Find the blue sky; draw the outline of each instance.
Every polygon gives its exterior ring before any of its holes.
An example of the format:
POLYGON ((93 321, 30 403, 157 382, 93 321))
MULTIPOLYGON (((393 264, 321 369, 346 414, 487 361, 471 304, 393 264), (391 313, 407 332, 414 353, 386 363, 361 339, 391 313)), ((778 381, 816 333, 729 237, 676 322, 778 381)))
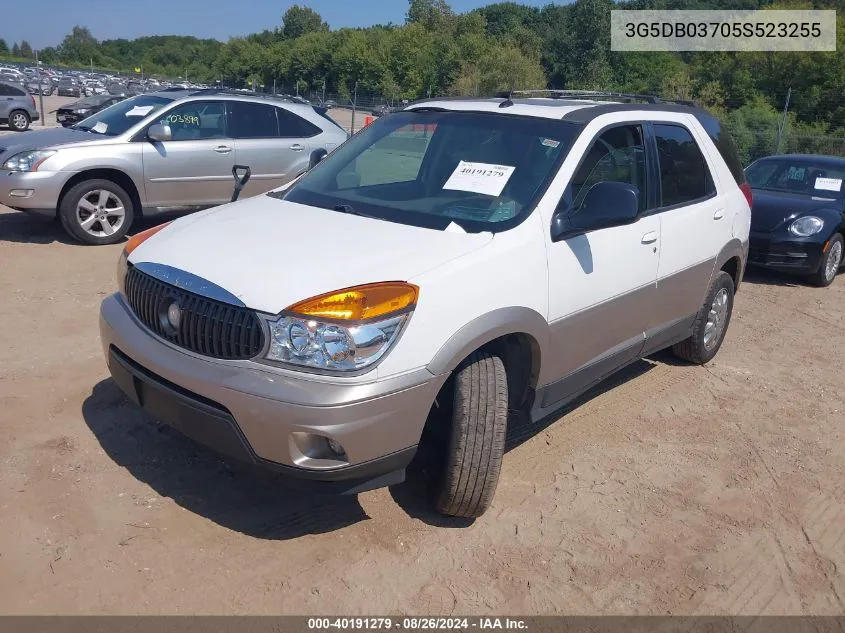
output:
MULTIPOLYGON (((307 5, 322 15, 332 28, 348 26, 366 26, 378 23, 402 23, 408 6, 407 0, 274 0, 181 0, 37 0, 21 19, 9 19, 8 4, 4 13, 7 19, 0 19, 0 35, 11 47, 13 42, 26 39, 36 48, 57 45, 74 25, 87 26, 97 39, 132 38, 144 35, 182 34, 224 39, 278 26, 284 11, 293 4, 307 5)), ((463 12, 489 4, 493 0, 450 0, 454 11, 463 12)), ((522 4, 538 6, 564 3, 548 0, 521 0, 522 4)))

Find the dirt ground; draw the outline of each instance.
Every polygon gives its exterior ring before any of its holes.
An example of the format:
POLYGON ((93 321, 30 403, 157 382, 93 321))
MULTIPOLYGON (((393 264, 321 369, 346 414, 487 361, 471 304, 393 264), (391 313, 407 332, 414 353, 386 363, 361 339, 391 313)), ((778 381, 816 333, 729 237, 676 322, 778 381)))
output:
POLYGON ((109 379, 99 343, 97 321, 100 300, 115 289, 115 264, 120 247, 84 247, 70 243, 56 226, 0 207, 0 582, 0 613, 251 614, 845 614, 845 446, 842 357, 845 347, 845 276, 824 290, 770 275, 751 272, 738 294, 732 325, 720 355, 706 368, 682 365, 666 354, 638 363, 570 410, 535 427, 514 429, 495 501, 488 514, 471 524, 440 518, 425 509, 417 481, 352 497, 313 497, 289 491, 271 479, 234 470, 203 449, 162 428, 130 404, 109 379))

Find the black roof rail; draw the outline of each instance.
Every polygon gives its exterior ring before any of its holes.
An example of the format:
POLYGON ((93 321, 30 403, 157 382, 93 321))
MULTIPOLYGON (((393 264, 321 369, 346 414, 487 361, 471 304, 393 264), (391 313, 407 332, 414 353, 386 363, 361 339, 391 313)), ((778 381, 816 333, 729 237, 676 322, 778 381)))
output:
POLYGON ((625 93, 605 91, 550 89, 535 89, 533 90, 515 90, 507 92, 502 92, 496 95, 498 98, 509 99, 521 96, 533 96, 546 95, 555 99, 583 99, 600 100, 604 99, 625 101, 629 102, 638 101, 653 104, 668 103, 696 107, 695 101, 665 99, 655 95, 632 93, 625 93))
MULTIPOLYGON (((303 103, 295 97, 290 95, 265 93, 249 91, 241 91, 232 89, 208 88, 206 89, 198 89, 191 91, 191 96, 200 96, 223 95, 256 97, 271 100, 290 102, 297 103, 303 103)), ((187 90, 179 88, 179 91, 187 90)))

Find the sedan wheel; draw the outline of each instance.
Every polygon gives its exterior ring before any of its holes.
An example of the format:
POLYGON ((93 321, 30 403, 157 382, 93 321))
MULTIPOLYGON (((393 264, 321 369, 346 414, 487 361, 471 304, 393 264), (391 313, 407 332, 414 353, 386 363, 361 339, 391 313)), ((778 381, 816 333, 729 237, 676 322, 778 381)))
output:
POLYGON ((827 251, 824 256, 819 270, 812 280, 817 286, 825 287, 830 285, 834 280, 843 261, 843 239, 841 235, 836 234, 830 239, 827 251))

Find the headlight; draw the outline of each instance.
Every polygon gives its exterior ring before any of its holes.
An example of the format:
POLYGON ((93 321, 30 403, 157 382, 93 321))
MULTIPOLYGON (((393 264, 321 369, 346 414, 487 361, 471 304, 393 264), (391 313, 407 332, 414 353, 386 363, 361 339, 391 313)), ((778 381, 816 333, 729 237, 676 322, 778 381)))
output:
POLYGON ((807 237, 818 233, 824 228, 824 221, 820 218, 813 216, 807 216, 796 219, 789 227, 789 231, 794 235, 801 237, 807 237))
POLYGON ((276 363, 332 372, 351 372, 371 366, 386 354, 395 342, 411 315, 416 304, 419 289, 412 284, 389 282, 361 286, 320 296, 292 306, 281 316, 269 321, 270 345, 265 359, 276 363))
POLYGON ((168 226, 171 222, 167 222, 136 234, 128 239, 118 260, 117 269, 117 282, 119 291, 125 294, 125 280, 128 269, 128 257, 133 251, 145 241, 160 231, 168 226))
POLYGON ((73 111, 75 114, 84 115, 89 113, 90 111, 90 109, 77 109, 73 111))
POLYGON ((24 172, 36 171, 43 162, 56 153, 55 151, 33 150, 14 155, 3 164, 3 170, 19 171, 24 172))

